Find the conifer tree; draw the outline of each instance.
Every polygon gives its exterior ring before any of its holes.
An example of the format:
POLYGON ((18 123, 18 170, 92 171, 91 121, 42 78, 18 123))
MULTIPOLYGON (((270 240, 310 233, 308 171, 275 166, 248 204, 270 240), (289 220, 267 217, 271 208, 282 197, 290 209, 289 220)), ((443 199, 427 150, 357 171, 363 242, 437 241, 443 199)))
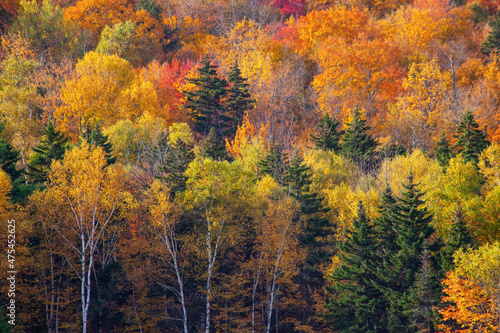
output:
POLYGON ((261 173, 267 174, 271 176, 281 185, 285 185, 285 179, 284 181, 285 174, 287 167, 286 159, 286 155, 283 151, 283 148, 277 143, 273 142, 270 146, 268 154, 265 157, 259 164, 261 167, 261 173))
POLYGON ((341 131, 336 131, 340 124, 339 122, 335 122, 333 118, 330 118, 328 114, 325 114, 317 126, 316 135, 310 134, 310 136, 315 145, 315 148, 327 151, 327 150, 332 151, 338 152, 340 149, 339 141, 343 133, 342 129, 341 131))
POLYGON ((211 128, 215 128, 220 136, 225 136, 227 129, 227 120, 226 115, 227 111, 227 107, 224 102, 227 96, 227 92, 228 82, 218 77, 217 70, 218 66, 213 65, 206 59, 202 62, 202 67, 198 69, 200 76, 199 78, 187 80, 196 85, 196 90, 186 93, 186 108, 194 123, 194 131, 205 137, 209 133, 211 128))
POLYGON ((348 124, 348 128, 342 138, 342 149, 343 155, 351 159, 355 162, 362 168, 367 168, 374 162, 375 152, 377 145, 376 141, 368 133, 369 128, 366 124, 366 121, 362 119, 358 110, 355 110, 352 122, 348 124))
POLYGON ((443 131, 442 133, 439 140, 436 145, 435 152, 435 156, 439 163, 442 168, 444 168, 448 166, 449 165, 449 161, 454 157, 454 155, 450 147, 450 145, 443 131))
POLYGON ((441 271, 443 278, 446 274, 446 273, 454 268, 453 259, 453 255, 456 251, 460 249, 464 249, 473 245, 473 240, 467 228, 467 224, 462 208, 460 204, 458 204, 454 215, 451 221, 451 229, 449 235, 448 240, 443 248, 440 252, 440 257, 441 271))
POLYGON ((391 332, 399 332, 409 325, 411 319, 402 311, 408 307, 408 302, 411 301, 408 297, 410 289, 414 284, 416 279, 416 275, 422 266, 421 257, 423 252, 424 242, 433 234, 434 229, 430 224, 432 217, 426 208, 422 208, 424 203, 422 199, 423 194, 419 192, 414 183, 411 172, 407 183, 403 185, 404 189, 403 196, 397 201, 398 209, 397 214, 393 215, 395 219, 396 239, 396 251, 386 254, 387 261, 381 275, 385 281, 386 287, 386 297, 391 301, 390 318, 387 329, 391 332))
MULTIPOLYGON (((33 186, 26 184, 25 177, 26 174, 24 169, 17 169, 16 165, 21 157, 20 152, 17 150, 1 136, 0 137, 0 167, 10 176, 12 188, 10 193, 10 197, 13 202, 20 202, 26 199, 31 194, 34 189, 33 186)), ((0 122, 0 135, 4 129, 4 125, 0 122)))
POLYGON ((500 19, 497 14, 497 16, 492 17, 489 23, 489 27, 490 26, 492 30, 491 32, 486 39, 486 41, 481 45, 481 49, 484 54, 488 55, 500 49, 500 19))
POLYGON ((322 276, 317 269, 319 264, 330 258, 332 253, 328 250, 329 246, 328 238, 334 231, 329 228, 328 221, 323 215, 330 210, 323 207, 322 203, 323 199, 316 193, 310 191, 311 177, 310 167, 305 166, 303 159, 296 151, 290 160, 284 179, 287 185, 290 195, 296 198, 300 204, 302 214, 306 217, 305 224, 305 228, 302 234, 301 241, 302 245, 308 249, 308 256, 306 259, 306 266, 310 273, 321 279, 322 276))
POLYGON ((229 158, 227 152, 225 143, 222 137, 216 129, 212 127, 203 142, 201 150, 201 155, 204 157, 219 161, 226 160, 229 158))
POLYGON ((167 175, 161 177, 168 185, 170 189, 172 198, 178 193, 183 192, 186 188, 187 175, 185 177, 185 172, 188 168, 189 164, 195 157, 193 150, 194 146, 191 144, 187 144, 180 139, 177 144, 171 148, 166 157, 164 165, 160 170, 167 175))
POLYGON ((377 276, 377 268, 380 264, 379 257, 376 253, 377 247, 377 241, 374 228, 370 223, 366 215, 363 205, 360 203, 358 207, 358 216, 353 222, 353 229, 347 231, 345 242, 339 245, 339 251, 338 258, 341 263, 329 277, 334 282, 333 286, 326 288, 335 295, 326 304, 327 311, 326 318, 336 332, 383 332, 386 325, 387 316, 385 310, 388 306, 383 294, 376 286, 377 276))
POLYGON ((434 332, 434 324, 438 317, 436 307, 440 303, 441 295, 441 288, 440 279, 432 264, 433 263, 429 249, 429 245, 426 241, 423 246, 423 252, 421 256, 421 268, 417 274, 414 285, 410 288, 409 295, 409 300, 407 306, 403 313, 410 318, 410 329, 407 331, 424 332, 434 332))
POLYGON ((457 134, 453 136, 458 139, 457 140, 453 147, 456 148, 458 154, 462 154, 465 161, 473 161, 477 165, 481 152, 489 146, 489 141, 487 140, 487 136, 483 131, 479 129, 479 124, 474 119, 473 114, 468 110, 464 115, 457 129, 457 134))
POLYGON ((249 91, 249 84, 247 83, 247 79, 242 77, 237 60, 234 65, 230 69, 228 76, 228 81, 230 84, 228 91, 227 107, 227 122, 231 124, 227 129, 225 134, 229 137, 234 137, 238 126, 242 121, 245 112, 251 110, 255 102, 255 100, 251 98, 249 91))
POLYGON ((31 158, 29 165, 29 174, 33 183, 44 183, 48 178, 48 172, 53 161, 63 159, 64 155, 66 151, 68 138, 64 134, 57 130, 51 121, 44 130, 44 137, 40 144, 37 147, 33 148, 34 153, 31 158))
POLYGON ((113 147, 107 136, 102 133, 100 126, 96 123, 92 128, 86 127, 82 135, 83 139, 91 146, 97 147, 101 147, 105 153, 105 157, 108 165, 114 164, 116 161, 116 157, 113 156, 113 147))

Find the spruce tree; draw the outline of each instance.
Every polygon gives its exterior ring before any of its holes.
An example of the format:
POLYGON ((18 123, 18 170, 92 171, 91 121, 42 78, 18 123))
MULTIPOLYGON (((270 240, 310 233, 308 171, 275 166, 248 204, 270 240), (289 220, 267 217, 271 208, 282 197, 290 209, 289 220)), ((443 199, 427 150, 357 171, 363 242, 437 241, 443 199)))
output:
POLYGON ((440 252, 440 257, 441 271, 443 278, 446 273, 454 268, 453 259, 453 255, 456 251, 460 249, 464 249, 473 245, 473 240, 467 228, 467 223, 460 204, 458 204, 454 215, 451 221, 451 229, 448 238, 448 240, 443 248, 440 252))
POLYGON ((64 155, 66 151, 68 138, 62 133, 56 129, 51 121, 44 130, 44 137, 39 145, 33 149, 34 153, 30 159, 29 168, 29 173, 32 183, 44 183, 48 178, 48 172, 53 161, 63 159, 64 155))
POLYGON ((111 142, 109 142, 108 136, 104 135, 101 130, 100 126, 96 123, 93 127, 86 127, 82 135, 83 139, 91 146, 96 147, 100 147, 104 150, 106 160, 108 165, 114 164, 116 161, 116 157, 113 156, 113 147, 111 142))
POLYGON ((272 142, 269 151, 263 160, 258 163, 261 167, 261 173, 267 174, 271 176, 281 185, 285 185, 284 177, 287 168, 286 157, 287 157, 282 148, 278 143, 272 142))
POLYGON ((204 157, 219 161, 226 160, 229 158, 226 148, 225 141, 216 129, 212 127, 203 142, 201 150, 201 155, 204 157))
POLYGON ((339 122, 335 122, 333 118, 330 118, 328 114, 325 114, 320 121, 317 126, 316 135, 310 134, 311 139, 314 143, 316 149, 319 149, 327 151, 332 151, 339 152, 340 148, 339 142, 343 132, 342 130, 336 131, 340 124, 339 122))
POLYGON ((428 243, 426 241, 423 246, 423 252, 420 259, 422 264, 420 269, 416 276, 415 284, 410 288, 408 300, 403 313, 408 316, 410 320, 410 326, 408 331, 421 332, 434 332, 434 324, 438 318, 438 314, 436 308, 441 299, 441 289, 440 278, 434 268, 428 243))
POLYGON ((309 168, 305 165, 303 159, 296 151, 290 160, 284 179, 289 191, 290 195, 296 198, 301 206, 301 211, 305 218, 305 226, 300 241, 302 246, 308 249, 308 256, 305 262, 308 270, 308 274, 313 275, 317 278, 322 279, 322 275, 318 270, 318 265, 324 262, 330 258, 332 254, 329 248, 328 236, 332 235, 334 231, 329 228, 328 220, 323 215, 330 210, 323 207, 322 203, 323 199, 315 192, 310 192, 311 179, 312 175, 309 168))
POLYGON ((229 125, 225 132, 226 136, 233 138, 238 126, 242 121, 245 112, 251 110, 255 102, 255 100, 251 98, 249 91, 249 85, 246 78, 243 78, 237 62, 230 68, 228 76, 228 81, 230 85, 229 89, 227 91, 228 95, 227 104, 227 114, 225 118, 229 125))
POLYGON ((213 65, 206 58, 202 63, 202 67, 198 69, 200 76, 201 77, 187 80, 197 86, 194 91, 186 93, 186 108, 194 123, 194 131, 205 137, 209 133, 211 128, 215 128, 220 136, 224 136, 228 128, 226 115, 227 109, 225 102, 227 95, 228 82, 218 77, 217 66, 213 65))
POLYGON ((187 177, 184 172, 188 169, 189 164, 195 157, 193 150, 194 146, 191 144, 187 144, 179 139, 177 144, 171 148, 166 157, 164 165, 160 170, 166 175, 161 177, 168 185, 170 189, 172 198, 173 199, 177 193, 183 192, 186 188, 187 177))
MULTIPOLYGON (((0 137, 0 166, 4 172, 8 174, 10 178, 12 187, 10 194, 11 201, 17 203, 24 201, 31 193, 34 189, 33 185, 26 184, 25 176, 26 172, 22 169, 17 169, 16 164, 21 158, 21 153, 17 150, 1 136, 0 137)), ((0 122, 0 135, 4 129, 4 125, 0 122)))
POLYGON ((377 269, 380 265, 380 257, 376 254, 377 248, 377 241, 374 229, 366 215, 363 205, 360 203, 358 207, 358 216, 353 222, 353 229, 347 231, 345 242, 340 244, 338 257, 340 264, 329 277, 334 284, 326 289, 335 295, 326 304, 327 311, 326 318, 336 332, 383 332, 386 325, 387 317, 386 309, 388 305, 383 293, 376 287, 377 275, 377 269))
POLYGON ((342 138, 342 149, 343 155, 351 159, 358 164, 361 168, 365 169, 374 163, 375 152, 377 145, 376 141, 368 133, 369 128, 366 124, 366 121, 362 119, 358 110, 355 110, 352 122, 348 124, 348 128, 342 138))
POLYGON ((458 154, 462 154, 465 161, 473 161, 477 166, 481 152, 489 146, 489 142, 487 139, 487 135, 483 131, 479 129, 479 124, 474 119, 473 114, 468 110, 464 115, 457 129, 457 134, 454 136, 457 140, 453 147, 456 148, 458 154))
POLYGON ((442 133, 439 140, 436 145, 435 152, 435 156, 439 163, 442 168, 444 168, 448 166, 449 165, 449 161, 455 156, 450 148, 450 145, 443 131, 442 133))
POLYGON ((489 26, 490 26, 492 30, 491 32, 486 39, 486 41, 481 45, 481 49, 484 54, 488 55, 500 49, 500 18, 497 16, 495 16, 490 19, 489 26))
POLYGON ((387 258, 382 275, 386 285, 386 294, 393 307, 391 311, 391 320, 389 320, 387 329, 391 332, 399 332, 409 325, 410 319, 405 315, 403 310, 408 308, 408 296, 410 289, 414 284, 416 279, 416 275, 422 266, 421 257, 424 247, 424 242, 433 234, 434 229, 430 224, 432 217, 426 208, 422 208, 424 203, 422 199, 423 194, 418 191, 414 183, 411 172, 408 181, 404 186, 404 191, 402 197, 397 201, 398 208, 397 213, 393 215, 395 219, 396 243, 397 249, 392 253, 386 254, 387 258))

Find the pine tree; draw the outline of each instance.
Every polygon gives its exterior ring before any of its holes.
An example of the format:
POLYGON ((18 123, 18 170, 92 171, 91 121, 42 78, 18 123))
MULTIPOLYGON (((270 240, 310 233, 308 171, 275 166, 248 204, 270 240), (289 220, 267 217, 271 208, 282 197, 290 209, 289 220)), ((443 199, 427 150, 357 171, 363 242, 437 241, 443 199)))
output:
POLYGON ((473 161, 477 165, 481 152, 489 146, 489 142, 485 133, 479 129, 479 124, 474 119, 473 114, 468 110, 464 115, 457 129, 457 134, 453 136, 458 139, 457 140, 453 147, 456 148, 458 154, 462 154, 465 161, 473 161))
POLYGON ((442 168, 444 168, 448 166, 449 165, 449 161, 455 156, 450 148, 450 145, 446 137, 444 132, 442 132, 442 133, 439 140, 436 145, 435 152, 435 156, 442 168))
POLYGON ((491 32, 486 39, 486 41, 481 45, 481 49, 484 54, 488 55, 500 49, 500 17, 496 16, 491 18, 489 25, 490 26, 492 30, 491 32))
POLYGON ((343 155, 351 159, 364 169, 374 163, 375 152, 377 145, 376 141, 368 134, 369 127, 366 125, 366 121, 362 119, 358 110, 355 110, 352 122, 350 123, 342 138, 342 149, 343 155))
POLYGON ((109 142, 108 136, 104 135, 101 130, 100 126, 96 123, 92 128, 86 127, 82 135, 83 139, 91 146, 96 147, 101 147, 105 153, 105 157, 108 165, 114 164, 116 161, 116 157, 113 156, 113 147, 111 142, 109 142))
POLYGON ((241 76, 241 71, 238 66, 237 60, 234 65, 230 69, 228 76, 228 81, 230 85, 229 89, 227 90, 228 94, 227 105, 227 122, 231 124, 227 129, 225 134, 229 137, 234 137, 238 126, 242 121, 245 112, 251 110, 253 107, 255 100, 251 98, 249 91, 249 84, 247 83, 247 79, 241 76))
POLYGON ((282 147, 276 143, 271 143, 269 151, 265 158, 258 164, 261 166, 261 173, 267 174, 271 176, 281 185, 285 185, 284 179, 287 166, 286 159, 286 155, 283 151, 282 147))
POLYGON ((387 317, 386 309, 388 305, 383 293, 375 286, 378 280, 377 269, 380 265, 380 258, 376 253, 378 247, 374 228, 369 222, 363 206, 360 202, 358 209, 358 216, 353 222, 353 229, 347 231, 345 242, 339 245, 339 252, 338 257, 340 264, 329 277, 334 282, 333 286, 326 288, 335 295, 326 303, 327 313, 325 317, 337 332, 383 332, 386 325, 387 317))
POLYGON ((216 129, 212 127, 209 132, 209 133, 205 138, 202 145, 201 151, 201 155, 204 157, 219 161, 226 160, 229 158, 226 148, 225 142, 224 140, 216 129))
POLYGON ((227 111, 227 107, 224 102, 227 96, 227 92, 228 82, 218 77, 217 70, 218 66, 213 65, 206 59, 202 62, 202 67, 198 69, 200 76, 199 78, 187 80, 196 85, 196 90, 186 93, 186 108, 190 116, 194 122, 194 131, 205 137, 209 133, 211 128, 215 128, 218 132, 218 134, 224 137, 228 128, 226 115, 227 111))
POLYGON ((189 164, 195 157, 193 150, 194 146, 186 144, 183 140, 179 140, 175 147, 172 146, 166 157, 164 166, 159 170, 166 174, 161 178, 168 184, 173 199, 177 193, 183 192, 186 188, 187 175, 185 177, 185 172, 188 168, 189 164))
POLYGON ((64 155, 66 151, 68 138, 62 133, 56 129, 52 122, 47 125, 44 131, 44 137, 40 144, 37 147, 33 148, 34 153, 30 159, 29 168, 29 173, 32 183, 44 183, 48 178, 48 172, 53 161, 63 159, 64 155))
POLYGON ((330 118, 328 114, 325 114, 317 126, 317 131, 316 129, 317 136, 310 134, 310 136, 315 145, 315 148, 327 151, 327 150, 336 152, 340 150, 339 140, 343 133, 342 129, 341 131, 336 131, 340 124, 339 122, 335 122, 333 118, 330 118))

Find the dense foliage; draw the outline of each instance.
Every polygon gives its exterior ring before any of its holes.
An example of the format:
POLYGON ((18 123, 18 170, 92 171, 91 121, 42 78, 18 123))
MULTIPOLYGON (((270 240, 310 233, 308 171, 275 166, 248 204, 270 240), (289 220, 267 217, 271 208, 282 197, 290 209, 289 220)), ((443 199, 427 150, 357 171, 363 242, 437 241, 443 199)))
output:
MULTIPOLYGON (((5 0, 0 3, 0 246, 7 249, 7 220, 16 220, 16 327, 6 321, 7 284, 0 284, 0 332, 498 332, 500 328, 500 62, 500 12, 495 1, 395 0, 235 0, 5 0)), ((0 255, 0 279, 6 282, 8 256, 0 255)))

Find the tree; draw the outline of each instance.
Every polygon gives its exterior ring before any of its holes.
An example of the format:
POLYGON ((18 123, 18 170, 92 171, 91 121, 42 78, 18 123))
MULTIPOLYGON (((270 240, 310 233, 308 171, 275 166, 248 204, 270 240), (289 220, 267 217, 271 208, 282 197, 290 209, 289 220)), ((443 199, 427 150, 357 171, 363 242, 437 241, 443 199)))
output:
POLYGON ((374 228, 367 217, 363 206, 360 202, 358 209, 358 216, 353 222, 353 229, 347 231, 346 240, 339 245, 339 252, 338 256, 339 264, 328 278, 335 284, 327 288, 333 295, 326 304, 327 312, 326 316, 329 323, 339 332, 378 332, 384 329, 387 318, 384 310, 387 306, 383 293, 377 288, 374 282, 378 281, 377 272, 380 258, 376 253, 378 245, 374 228))
POLYGON ((287 166, 286 159, 286 155, 283 151, 283 148, 277 143, 270 143, 269 151, 263 160, 259 163, 261 167, 261 171, 263 174, 267 174, 274 178, 279 184, 285 184, 285 177, 287 166))
POLYGON ((491 17, 489 21, 489 25, 492 30, 488 36, 487 35, 486 41, 481 44, 481 50, 484 54, 489 55, 494 52, 499 50, 500 44, 500 18, 498 15, 491 17))
POLYGON ((182 192, 186 189, 186 185, 187 177, 184 172, 189 168, 189 163, 194 160, 195 156, 193 151, 194 147, 194 140, 186 123, 176 124, 171 125, 169 137, 170 148, 165 159, 163 167, 160 170, 167 175, 161 177, 166 182, 170 189, 172 197, 182 192), (178 137, 181 133, 186 133, 188 134, 178 137))
MULTIPOLYGON (((479 331, 492 332, 498 332, 500 329, 500 296, 498 287, 500 282, 500 243, 496 242, 490 244, 486 244, 476 249, 460 250, 454 255, 456 268, 448 274, 447 279, 443 281, 446 286, 443 291, 447 294, 442 301, 450 302, 448 306, 442 310, 440 312, 444 319, 454 321, 460 325, 464 332, 475 332, 479 331)), ((448 326, 445 321, 444 328, 448 326)))
POLYGON ((213 126, 203 141, 201 149, 201 154, 203 157, 210 158, 214 160, 221 160, 228 159, 228 155, 226 149, 226 145, 222 137, 216 129, 213 126))
POLYGON ((227 81, 218 77, 217 66, 210 64, 209 60, 205 59, 202 63, 202 66, 198 70, 201 77, 187 80, 196 86, 196 90, 186 93, 186 108, 194 123, 194 131, 204 136, 208 134, 211 128, 215 128, 220 135, 224 137, 227 133, 226 121, 227 121, 226 115, 227 109, 224 101, 227 96, 227 89, 228 85, 227 81))
POLYGON ((139 115, 124 114, 122 106, 126 104, 121 93, 131 86, 135 77, 131 64, 115 55, 107 55, 89 51, 76 65, 76 76, 65 83, 60 92, 63 103, 53 114, 58 121, 59 128, 65 132, 72 134, 71 138, 75 140, 85 125, 92 126, 97 122, 105 127, 111 125, 121 118, 131 118, 139 115))
POLYGON ((315 145, 316 149, 328 150, 336 152, 340 151, 340 146, 339 142, 343 132, 342 130, 336 131, 340 124, 339 122, 335 122, 326 112, 317 126, 316 135, 310 134, 310 138, 311 138, 315 145))
POLYGON ((429 244, 424 243, 423 250, 421 257, 421 267, 416 276, 414 285, 409 289, 409 301, 404 312, 409 316, 412 329, 418 332, 433 332, 435 323, 438 315, 436 308, 440 301, 441 293, 441 286, 438 273, 433 269, 431 254, 429 250, 429 244))
POLYGON ((227 91, 228 92, 227 107, 227 115, 229 118, 230 125, 227 131, 229 137, 233 138, 236 133, 238 127, 242 122, 244 114, 252 109, 255 101, 251 96, 249 92, 249 85, 246 78, 242 77, 241 71, 236 60, 228 74, 228 82, 230 85, 227 91))
MULTIPOLYGON (((0 167, 10 178, 12 186, 9 195, 13 202, 19 202, 25 199, 31 193, 32 189, 26 184, 24 170, 18 170, 16 166, 17 162, 21 159, 20 152, 17 150, 1 136, 0 137, 0 167)), ((3 132, 4 128, 3 123, 0 122, 0 134, 3 132)))
POLYGON ((52 1, 48 0, 40 2, 29 0, 21 0, 19 14, 15 22, 9 31, 15 34, 19 33, 25 39, 29 40, 36 53, 45 57, 59 60, 65 56, 71 56, 79 53, 78 45, 81 40, 78 34, 78 27, 74 22, 64 20, 64 11, 52 1))
POLYGON ((87 126, 83 132, 82 137, 87 143, 91 147, 100 147, 104 150, 107 165, 115 164, 116 158, 113 154, 113 145, 109 140, 107 135, 103 134, 100 127, 98 123, 91 127, 87 126))
POLYGON ((450 159, 455 156, 450 148, 450 145, 443 131, 442 133, 439 140, 436 145, 435 152, 435 157, 439 162, 442 168, 446 168, 448 166, 450 159))
POLYGON ((38 208, 37 215, 43 219, 49 215, 54 215, 56 219, 56 230, 61 239, 61 244, 65 258, 80 282, 80 307, 83 333, 87 332, 89 324, 88 318, 91 301, 93 275, 99 258, 108 256, 112 257, 113 243, 106 239, 108 230, 120 215, 126 212, 131 197, 125 192, 123 179, 124 169, 107 165, 104 151, 99 147, 93 149, 84 142, 81 147, 77 147, 67 153, 62 161, 57 161, 53 163, 49 177, 49 184, 45 191, 35 193, 32 200, 38 208), (109 247, 103 246, 105 239, 109 247))
POLYGON ((363 168, 367 168, 374 162, 375 152, 377 145, 376 141, 366 132, 370 129, 366 124, 366 120, 362 119, 358 109, 354 113, 352 121, 349 124, 342 138, 342 152, 344 156, 351 159, 363 168))
POLYGON ((455 267, 453 263, 453 257, 454 253, 460 249, 464 250, 468 247, 473 246, 473 240, 467 226, 466 218, 462 210, 461 204, 457 204, 456 212, 451 222, 451 229, 444 247, 440 252, 440 262, 442 270, 443 275, 450 271, 455 267))
POLYGON ((183 332, 188 333, 187 303, 185 294, 184 285, 183 270, 180 261, 180 251, 178 237, 176 234, 176 223, 178 220, 178 210, 174 204, 170 199, 170 191, 164 187, 157 180, 153 183, 149 193, 149 208, 153 221, 153 225, 158 229, 161 241, 168 251, 170 265, 173 269, 178 288, 168 287, 168 289, 172 290, 181 303, 182 311, 182 316, 183 332))
POLYGON ((385 254, 386 262, 381 275, 386 286, 386 296, 391 302, 387 329, 392 332, 397 332, 403 329, 410 323, 409 318, 404 314, 403 309, 412 308, 407 297, 409 295, 411 287, 415 284, 417 274, 422 266, 421 258, 424 248, 424 243, 434 233, 434 229, 430 224, 432 217, 425 208, 422 208, 424 203, 422 199, 423 194, 418 191, 414 183, 412 173, 404 185, 404 189, 402 197, 397 200, 397 210, 393 216, 395 223, 394 227, 396 236, 395 241, 395 247, 392 251, 385 254))
POLYGON ((301 219, 303 222, 303 229, 299 236, 299 245, 305 250, 306 256, 300 268, 299 281, 305 291, 303 294, 305 299, 308 300, 309 308, 304 317, 303 321, 313 325, 314 309, 314 294, 320 291, 324 284, 324 277, 321 268, 331 257, 333 253, 332 238, 334 231, 325 215, 330 210, 323 206, 323 198, 316 192, 311 191, 310 186, 312 182, 311 177, 310 167, 306 166, 302 157, 296 150, 286 170, 284 180, 288 189, 288 193, 298 201, 300 205, 301 219))
POLYGON ((44 130, 44 138, 38 146, 33 148, 33 154, 31 157, 29 164, 29 174, 33 183, 43 183, 48 179, 48 175, 52 162, 56 160, 61 160, 66 152, 68 139, 64 134, 57 130, 54 124, 51 121, 44 130))
POLYGON ((474 119, 474 115, 468 110, 464 115, 458 127, 454 136, 457 140, 453 146, 457 151, 457 153, 462 154, 463 158, 466 162, 471 161, 477 165, 479 161, 479 156, 483 150, 484 150, 489 146, 489 142, 487 139, 487 134, 483 131, 479 129, 479 124, 474 119))

